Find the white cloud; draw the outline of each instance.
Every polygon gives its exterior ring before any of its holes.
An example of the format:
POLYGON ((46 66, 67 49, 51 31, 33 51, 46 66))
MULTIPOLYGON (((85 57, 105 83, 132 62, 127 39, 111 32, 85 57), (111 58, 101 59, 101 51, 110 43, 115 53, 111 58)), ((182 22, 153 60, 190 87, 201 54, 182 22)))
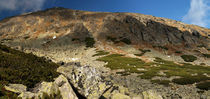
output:
POLYGON ((5 10, 9 10, 13 11, 18 10, 23 11, 23 12, 27 10, 31 10, 34 11, 39 10, 41 9, 43 5, 46 0, 0 0, 0 11, 5 10))
POLYGON ((209 8, 207 0, 191 0, 191 3, 190 8, 187 14, 183 17, 182 21, 190 24, 193 24, 205 27, 207 26, 208 21, 207 17, 209 16, 210 6, 209 8))

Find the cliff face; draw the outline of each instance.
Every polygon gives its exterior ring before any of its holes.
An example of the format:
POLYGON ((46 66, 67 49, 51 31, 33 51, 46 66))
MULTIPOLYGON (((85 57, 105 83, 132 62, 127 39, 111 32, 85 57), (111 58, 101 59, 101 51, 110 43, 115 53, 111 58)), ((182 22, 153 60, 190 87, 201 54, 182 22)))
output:
POLYGON ((110 37, 114 39, 119 41, 123 39, 129 39, 133 45, 140 45, 144 44, 155 45, 162 45, 160 46, 167 45, 189 47, 195 47, 199 45, 204 45, 209 48, 209 40, 210 30, 200 27, 191 25, 183 24, 183 23, 167 19, 155 17, 147 15, 138 14, 130 13, 110 13, 90 12, 74 10, 70 10, 61 8, 54 8, 43 11, 22 15, 15 17, 5 19, 0 22, 0 40, 16 40, 20 41, 42 39, 51 39, 56 36, 56 37, 61 38, 67 36, 70 38, 78 38, 83 40, 87 37, 92 37, 96 40, 100 42, 101 41, 107 41, 110 37))

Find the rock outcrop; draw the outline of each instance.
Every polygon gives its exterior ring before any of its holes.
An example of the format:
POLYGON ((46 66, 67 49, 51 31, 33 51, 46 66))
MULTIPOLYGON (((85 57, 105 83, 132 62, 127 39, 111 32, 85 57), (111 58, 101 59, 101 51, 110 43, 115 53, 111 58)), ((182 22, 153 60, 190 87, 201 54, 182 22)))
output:
POLYGON ((9 86, 5 86, 5 89, 12 92, 19 94, 18 98, 19 97, 23 99, 40 99, 40 98, 44 99, 45 97, 57 99, 78 99, 67 79, 62 75, 61 75, 57 78, 56 78, 54 82, 42 82, 39 86, 35 87, 32 91, 28 91, 26 90, 27 88, 26 86, 19 84, 10 84, 9 86))

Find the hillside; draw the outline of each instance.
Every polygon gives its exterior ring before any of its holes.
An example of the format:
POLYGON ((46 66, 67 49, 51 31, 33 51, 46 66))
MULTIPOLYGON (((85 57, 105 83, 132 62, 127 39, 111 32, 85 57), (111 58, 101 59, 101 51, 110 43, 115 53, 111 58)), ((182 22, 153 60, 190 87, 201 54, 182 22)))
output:
MULTIPOLYGON (((37 56, 45 58, 60 65, 57 71, 67 79, 68 79, 70 84, 77 96, 90 99, 95 98, 102 98, 113 99, 118 95, 129 98, 142 97, 146 99, 152 95, 159 97, 158 99, 164 98, 169 99, 174 98, 179 99, 183 98, 188 99, 191 97, 206 97, 210 96, 209 92, 210 84, 210 30, 199 26, 186 24, 174 20, 135 13, 121 13, 99 12, 93 12, 67 9, 63 8, 53 8, 42 11, 34 12, 8 18, 0 21, 0 38, 1 44, 6 45, 14 49, 27 53, 32 53, 37 56)), ((33 85, 22 82, 8 82, 11 83, 21 83, 30 88, 33 85)), ((37 64, 41 66, 48 68, 48 65, 37 64)), ((37 93, 32 92, 35 98, 37 93)), ((13 63, 13 61, 7 61, 6 63, 13 63)), ((24 64, 24 68, 28 68, 24 64)), ((64 96, 64 93, 60 93, 64 96)), ((26 95, 30 96, 31 94, 26 95)))

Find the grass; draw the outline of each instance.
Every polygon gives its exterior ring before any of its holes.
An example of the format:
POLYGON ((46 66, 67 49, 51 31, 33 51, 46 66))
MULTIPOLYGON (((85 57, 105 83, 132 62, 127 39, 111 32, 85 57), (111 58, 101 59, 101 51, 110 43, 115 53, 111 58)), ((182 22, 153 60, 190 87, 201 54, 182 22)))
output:
MULTIPOLYGON (((58 65, 54 63, 47 61, 45 58, 36 56, 31 53, 27 54, 16 50, 14 50, 6 46, 2 45, 0 45, 0 85, 1 87, 10 83, 22 84, 27 86, 29 88, 33 88, 35 84, 36 84, 42 81, 53 81, 53 79, 59 75, 56 71, 56 70, 58 67, 58 65)), ((0 88, 0 92, 1 96, 0 97, 4 97, 7 93, 6 91, 6 94, 3 88, 0 88), (3 92, 3 96, 2 94, 3 92)))
MULTIPOLYGON (((96 60, 105 62, 109 63, 106 65, 105 66, 113 70, 123 69, 125 71, 121 72, 117 72, 117 74, 120 74, 124 76, 128 75, 132 73, 136 73, 143 79, 150 79, 156 76, 163 77, 167 77, 178 76, 182 78, 177 78, 172 80, 173 83, 176 83, 182 85, 197 83, 210 80, 210 77, 203 75, 205 73, 209 75, 210 75, 210 67, 206 67, 198 65, 194 65, 187 63, 181 63, 182 65, 177 64, 171 61, 167 61, 157 57, 155 60, 155 62, 146 63, 141 60, 142 59, 126 57, 122 55, 118 54, 113 54, 102 57, 96 60), (164 71, 165 75, 164 76, 159 74, 160 71, 164 71), (197 74, 196 76, 194 75, 194 76, 191 74, 197 74)), ((166 81, 156 80, 151 82, 156 83, 167 85, 171 82, 170 81, 166 81)))
POLYGON ((192 55, 182 55, 181 58, 186 62, 195 62, 193 61, 197 60, 197 57, 196 57, 192 55))
POLYGON ((109 52, 106 52, 102 50, 98 51, 95 52, 97 53, 93 55, 93 57, 96 56, 100 56, 109 54, 109 52))

